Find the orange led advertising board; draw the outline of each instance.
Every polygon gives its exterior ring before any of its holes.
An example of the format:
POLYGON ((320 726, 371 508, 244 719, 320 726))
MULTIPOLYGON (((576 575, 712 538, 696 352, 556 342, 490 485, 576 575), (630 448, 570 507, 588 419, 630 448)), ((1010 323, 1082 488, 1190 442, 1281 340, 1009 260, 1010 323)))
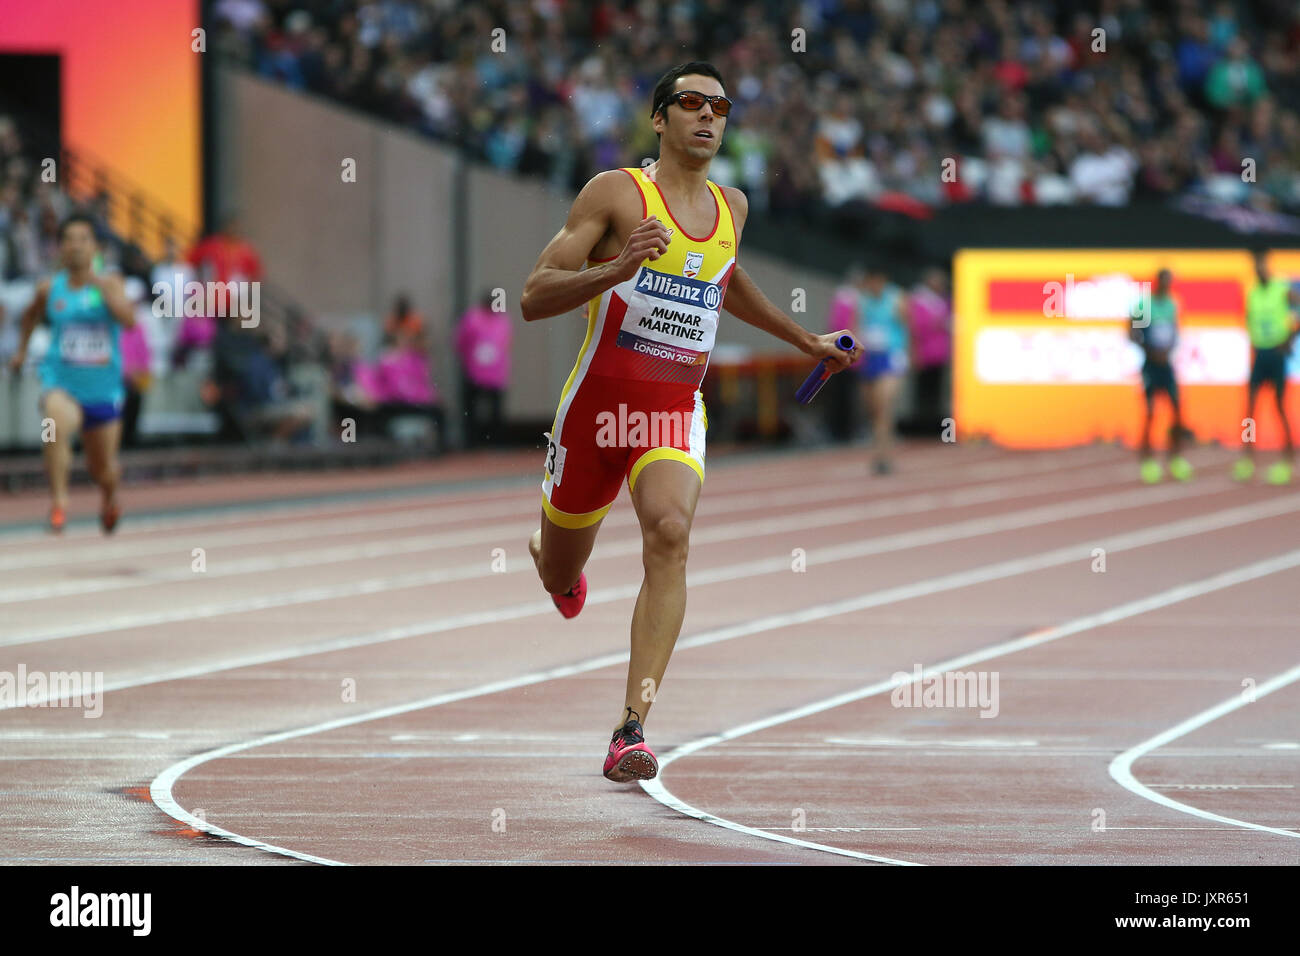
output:
MULTIPOLYGON (((1185 423, 1201 441, 1213 440, 1231 448, 1241 444, 1252 353, 1244 323, 1247 290, 1257 281, 1249 250, 962 250, 954 260, 953 408, 957 434, 963 438, 984 437, 1010 448, 1054 448, 1111 440, 1138 447, 1142 421, 1141 349, 1130 341, 1130 308, 1162 267, 1173 273, 1172 295, 1178 306, 1179 342, 1171 357, 1180 389, 1185 423)), ((1256 441, 1260 449, 1281 448, 1282 432, 1270 385, 1263 388, 1256 409, 1256 441)), ((1294 430, 1300 430, 1300 358, 1294 350, 1288 362, 1287 414, 1294 430)), ((1300 286, 1300 250, 1276 250, 1269 255, 1271 272, 1300 286)), ((1152 431, 1153 445, 1164 447, 1172 415, 1161 394, 1152 431)))

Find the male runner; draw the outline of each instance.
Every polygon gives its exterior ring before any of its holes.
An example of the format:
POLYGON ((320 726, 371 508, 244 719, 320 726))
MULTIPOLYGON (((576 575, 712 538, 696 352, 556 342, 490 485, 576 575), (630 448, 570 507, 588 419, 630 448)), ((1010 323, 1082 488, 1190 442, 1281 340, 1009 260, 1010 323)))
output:
MULTIPOLYGON (((1259 281, 1250 291, 1247 298, 1246 323, 1254 353, 1248 388, 1247 418, 1253 420, 1256 403, 1261 386, 1266 383, 1272 383, 1277 411, 1283 428, 1285 457, 1270 467, 1265 480, 1272 484, 1288 484, 1292 478, 1294 455, 1293 439, 1284 403, 1287 376, 1286 363, 1298 330, 1291 311, 1300 304, 1300 300, 1287 278, 1271 276, 1265 249, 1254 253, 1256 273, 1259 281)), ((1242 456, 1234 465, 1234 479, 1246 481, 1253 477, 1255 470, 1253 442, 1243 441, 1242 456)))
POLYGON ((1131 339, 1143 349, 1142 377, 1145 397, 1145 414, 1139 455, 1141 480, 1147 484, 1159 482, 1163 476, 1161 464, 1152 454, 1150 434, 1156 396, 1162 391, 1166 394, 1173 410, 1173 422, 1169 431, 1168 466, 1171 475, 1179 481, 1191 480, 1193 468, 1180 452, 1184 431, 1177 383, 1170 358, 1178 339, 1177 304, 1171 294, 1172 274, 1169 269, 1162 269, 1157 273, 1156 286, 1149 296, 1141 296, 1132 311, 1131 339))
POLYGON ((120 468, 117 459, 125 394, 118 326, 134 327, 133 307, 125 295, 122 277, 96 274, 93 267, 97 244, 93 219, 76 213, 61 222, 58 234, 62 270, 38 283, 34 299, 23 315, 19 346, 10 363, 15 373, 24 365, 29 338, 42 317, 51 327, 50 347, 40 366, 42 418, 53 421, 53 432, 42 448, 53 497, 49 521, 52 532, 61 532, 65 526, 68 495, 68 477, 74 439, 80 430, 86 453, 88 471, 101 490, 100 522, 106 534, 112 532, 121 516, 117 496, 120 468))
POLYGON ((618 783, 655 776, 658 762, 644 740, 642 724, 660 684, 683 621, 688 538, 704 474, 705 411, 699 389, 715 339, 721 308, 841 371, 859 357, 834 346, 840 330, 820 337, 805 330, 769 301, 735 262, 748 202, 740 190, 708 181, 709 165, 719 148, 730 108, 718 70, 699 61, 679 65, 661 77, 653 92, 652 125, 660 140, 660 159, 646 167, 610 170, 593 177, 575 200, 565 225, 547 245, 526 282, 521 299, 522 316, 529 321, 555 316, 587 303, 587 333, 574 368, 563 389, 549 440, 544 471, 541 526, 528 543, 542 583, 566 619, 580 612, 588 590, 584 569, 602 521, 626 479, 642 532, 644 578, 631 621, 631 653, 624 702, 604 765, 604 776, 618 783))

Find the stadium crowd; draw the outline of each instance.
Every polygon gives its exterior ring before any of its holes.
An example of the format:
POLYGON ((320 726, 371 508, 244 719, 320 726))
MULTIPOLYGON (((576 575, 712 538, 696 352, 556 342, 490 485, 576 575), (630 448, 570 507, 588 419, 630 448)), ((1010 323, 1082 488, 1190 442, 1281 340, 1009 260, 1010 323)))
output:
POLYGON ((666 67, 691 58, 709 59, 721 69, 735 105, 712 179, 746 189, 752 206, 781 216, 855 203, 907 210, 977 200, 1003 204, 1093 203, 1107 205, 1193 194, 1267 210, 1300 210, 1300 8, 1280 0, 1205 3, 1194 0, 1092 0, 1077 4, 985 0, 694 0, 628 4, 602 0, 217 0, 218 48, 266 76, 406 125, 457 146, 494 166, 576 189, 601 169, 638 164, 658 151, 647 119, 650 90, 666 67))

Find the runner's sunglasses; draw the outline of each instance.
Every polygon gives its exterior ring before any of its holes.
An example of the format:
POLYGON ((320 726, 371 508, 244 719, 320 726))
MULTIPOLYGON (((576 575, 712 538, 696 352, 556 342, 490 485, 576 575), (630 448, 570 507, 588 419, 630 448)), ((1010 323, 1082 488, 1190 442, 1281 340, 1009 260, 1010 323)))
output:
POLYGON ((732 102, 729 98, 719 95, 708 96, 697 91, 684 90, 673 93, 664 98, 652 113, 652 117, 661 107, 665 107, 674 100, 684 109, 690 111, 697 111, 703 108, 705 101, 709 103, 714 114, 725 117, 731 109, 732 102))

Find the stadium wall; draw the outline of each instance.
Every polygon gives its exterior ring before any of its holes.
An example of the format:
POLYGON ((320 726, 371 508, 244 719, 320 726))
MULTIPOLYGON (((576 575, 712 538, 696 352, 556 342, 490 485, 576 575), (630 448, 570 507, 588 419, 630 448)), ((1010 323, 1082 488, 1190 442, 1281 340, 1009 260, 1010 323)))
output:
MULTIPOLYGON (((519 318, 518 303, 523 283, 543 247, 563 224, 573 196, 554 192, 541 183, 466 164, 455 151, 340 106, 285 89, 232 66, 217 67, 216 209, 238 212, 243 232, 262 253, 269 277, 333 328, 364 314, 381 320, 396 294, 405 290, 431 324, 435 344, 437 381, 452 422, 458 419, 459 372, 451 347, 452 324, 464 306, 486 289, 504 288, 508 310, 517 319, 512 359, 514 378, 505 407, 511 423, 548 423, 585 334, 585 322, 580 312, 530 324, 519 318), (356 182, 344 182, 341 173, 344 158, 356 159, 356 182)), ((804 313, 793 313, 808 328, 823 330, 837 277, 831 273, 751 249, 747 242, 739 260, 758 284, 780 307, 792 310, 795 289, 804 289, 804 313)), ((765 353, 786 353, 789 347, 725 314, 717 344, 765 353)))

